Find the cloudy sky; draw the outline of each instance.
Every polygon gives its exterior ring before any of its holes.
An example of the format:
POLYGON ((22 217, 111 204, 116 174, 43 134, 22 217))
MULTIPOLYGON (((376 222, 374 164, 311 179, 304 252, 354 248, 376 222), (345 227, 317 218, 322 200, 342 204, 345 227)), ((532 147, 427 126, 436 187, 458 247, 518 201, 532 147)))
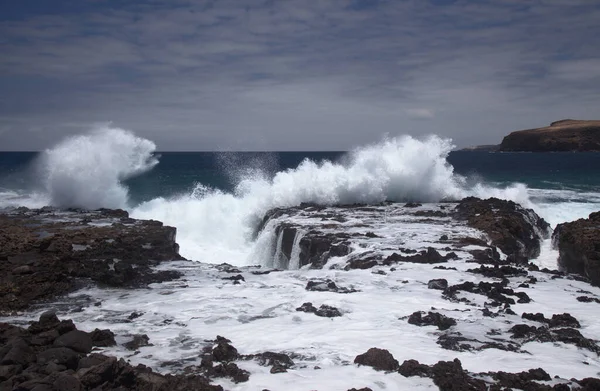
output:
POLYGON ((3 0, 0 9, 0 150, 35 150, 48 147, 64 136, 84 132, 94 123, 109 122, 155 141, 160 150, 342 150, 381 139, 382 135, 411 134, 417 136, 434 133, 452 138, 458 147, 499 142, 504 134, 514 130, 542 126, 563 118, 600 119, 600 2, 593 0, 219 0, 3 0))

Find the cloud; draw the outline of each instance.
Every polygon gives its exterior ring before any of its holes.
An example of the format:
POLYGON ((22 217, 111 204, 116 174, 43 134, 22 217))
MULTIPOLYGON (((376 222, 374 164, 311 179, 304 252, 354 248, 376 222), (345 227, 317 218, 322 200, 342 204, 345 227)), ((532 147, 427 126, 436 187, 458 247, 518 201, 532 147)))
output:
POLYGON ((433 110, 425 108, 410 108, 412 109, 407 109, 406 112, 410 118, 421 119, 431 119, 435 116, 433 110))
POLYGON ((0 126, 8 130, 0 135, 1 148, 20 149, 44 148, 62 136, 83 130, 90 122, 111 121, 156 141, 160 149, 343 149, 378 138, 383 133, 441 134, 455 139, 457 145, 494 143, 509 131, 544 125, 561 117, 590 118, 597 114, 599 49, 594 37, 600 35, 600 7, 588 1, 468 1, 440 2, 413 0, 350 3, 342 0, 300 1, 221 0, 217 2, 157 0, 141 4, 97 1, 71 12, 32 12, 24 17, 0 20, 0 100, 0 126), (40 130, 28 138, 29 129, 40 130))

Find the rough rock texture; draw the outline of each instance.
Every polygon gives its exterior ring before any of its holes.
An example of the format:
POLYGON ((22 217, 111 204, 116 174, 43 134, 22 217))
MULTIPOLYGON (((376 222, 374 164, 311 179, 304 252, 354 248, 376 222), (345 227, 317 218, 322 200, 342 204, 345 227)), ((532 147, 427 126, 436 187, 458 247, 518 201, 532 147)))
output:
POLYGON ((549 224, 530 209, 526 209, 513 202, 494 198, 483 200, 473 197, 469 197, 462 200, 455 209, 455 217, 466 220, 467 224, 486 233, 489 237, 493 245, 498 247, 503 253, 509 256, 523 256, 529 258, 536 258, 540 252, 540 245, 543 239, 549 236, 549 224))
MULTIPOLYGON (((48 312, 43 314, 37 322, 33 322, 29 328, 25 329, 0 322, 0 390, 28 390, 41 391, 90 390, 181 391, 195 390, 202 391, 222 391, 223 387, 210 384, 210 379, 222 377, 227 378, 236 383, 249 381, 249 372, 239 368, 233 361, 240 358, 236 350, 226 338, 217 336, 213 346, 206 346, 202 355, 202 362, 200 366, 190 366, 182 369, 182 374, 174 375, 162 375, 143 365, 133 366, 123 360, 97 353, 90 353, 87 345, 96 331, 88 333, 77 329, 71 320, 60 321, 54 313, 48 312), (44 335, 44 343, 39 343, 40 337, 44 335), (84 348, 80 348, 83 342, 84 348)), ((285 354, 266 352, 262 354, 247 357, 247 359, 257 359, 261 365, 271 365, 286 369, 294 365, 293 361, 285 354)), ((101 330, 104 336, 113 334, 108 330, 101 330)))
POLYGON ((590 279, 593 285, 600 286, 600 212, 596 212, 589 215, 588 219, 580 219, 573 222, 559 224, 556 228, 553 235, 553 246, 559 250, 558 264, 563 271, 580 274, 590 279))
POLYGON ((554 122, 548 127, 524 130, 512 132, 504 138, 500 146, 500 151, 516 151, 539 152, 562 151, 600 151, 600 120, 588 121, 568 119, 554 122))
POLYGON ((200 368, 189 368, 185 375, 161 375, 142 365, 134 367, 123 360, 96 353, 89 354, 93 339, 90 334, 76 329, 72 322, 67 320, 60 321, 52 312, 42 314, 38 322, 33 323, 28 330, 0 322, 0 390, 39 390, 60 391, 71 390, 75 391, 88 390, 124 390, 181 391, 188 390, 211 391, 223 391, 221 386, 211 385, 208 377, 219 376, 215 371, 210 373, 200 368))
POLYGON ((370 348, 366 353, 356 356, 354 363, 356 364, 370 366, 377 370, 388 371, 395 371, 399 369, 399 363, 388 350, 384 349, 374 348, 370 348))
POLYGON ((415 360, 405 360, 399 368, 399 372, 402 376, 409 377, 415 376, 431 378, 440 391, 489 391, 511 390, 515 389, 533 391, 566 391, 570 390, 589 391, 600 389, 600 379, 588 378, 580 380, 574 379, 563 379, 553 378, 541 368, 532 369, 518 373, 507 373, 502 371, 485 373, 472 373, 463 369, 460 360, 455 359, 451 361, 441 361, 431 366, 422 364, 415 360), (549 382, 554 379, 552 386, 540 382, 549 382))
POLYGON ((408 319, 408 323, 419 326, 428 326, 433 325, 437 326, 439 330, 446 330, 453 326, 457 324, 455 319, 447 317, 441 314, 434 312, 429 312, 424 317, 422 312, 418 311, 410 315, 408 319))
POLYGON ((152 282, 163 281, 179 277, 177 271, 153 272, 151 267, 162 261, 181 259, 175 239, 176 229, 152 220, 133 220, 122 210, 101 210, 95 211, 73 210, 58 210, 50 208, 35 209, 20 208, 0 213, 0 313, 23 309, 35 301, 47 299, 73 290, 89 279, 103 285, 125 287, 140 287, 152 282))

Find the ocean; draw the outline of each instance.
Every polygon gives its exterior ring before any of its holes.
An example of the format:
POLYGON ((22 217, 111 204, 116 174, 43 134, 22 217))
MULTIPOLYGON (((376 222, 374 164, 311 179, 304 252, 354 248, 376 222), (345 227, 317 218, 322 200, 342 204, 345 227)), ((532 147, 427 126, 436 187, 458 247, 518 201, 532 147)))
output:
POLYGON ((39 207, 46 206, 93 208, 124 208, 137 218, 153 218, 177 227, 182 255, 195 260, 213 263, 227 262, 239 265, 264 262, 250 258, 254 230, 266 211, 272 208, 294 206, 306 201, 327 204, 375 203, 386 201, 434 202, 459 199, 471 195, 486 198, 492 196, 515 201, 533 209, 552 225, 584 217, 600 208, 600 153, 496 153, 454 150, 450 140, 434 136, 418 139, 407 136, 392 137, 348 152, 156 152, 154 143, 121 129, 106 128, 67 139, 44 152, 0 152, 0 207, 39 207))

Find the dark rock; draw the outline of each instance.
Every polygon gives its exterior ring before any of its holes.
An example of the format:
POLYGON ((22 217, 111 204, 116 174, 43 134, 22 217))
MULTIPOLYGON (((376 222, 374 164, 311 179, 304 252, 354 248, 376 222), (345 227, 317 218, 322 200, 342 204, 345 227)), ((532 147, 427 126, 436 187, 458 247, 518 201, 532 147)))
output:
POLYGON ((107 329, 101 330, 97 328, 91 332, 90 335, 92 342, 93 346, 100 347, 105 347, 116 346, 115 335, 111 330, 107 329))
POLYGON ((390 265, 394 263, 403 262, 419 263, 430 264, 447 262, 448 260, 457 259, 458 257, 453 251, 443 256, 436 250, 432 247, 428 247, 427 250, 424 250, 414 255, 410 256, 404 256, 394 253, 386 258, 383 262, 384 265, 390 265))
POLYGON ((78 391, 82 390, 82 385, 76 377, 69 374, 62 372, 64 373, 58 373, 51 376, 53 389, 55 390, 68 391, 78 391))
POLYGON ((138 318, 144 315, 143 314, 142 312, 133 312, 126 318, 129 320, 133 320, 138 318))
POLYGON ((580 296, 576 298, 580 302, 588 303, 592 302, 595 302, 600 304, 600 299, 587 296, 580 296))
POLYGON ((42 346, 49 345, 53 344, 56 339, 60 336, 59 332, 55 329, 52 329, 47 331, 35 334, 31 337, 31 345, 42 346))
POLYGON ((580 219, 576 221, 557 225, 553 235, 553 244, 559 251, 558 265, 560 270, 570 273, 576 273, 586 277, 596 286, 600 286, 600 244, 600 213, 596 212, 589 215, 588 219, 580 219))
POLYGON ((354 361, 355 364, 370 366, 377 370, 388 371, 397 371, 399 368, 399 363, 388 350, 376 348, 370 348, 367 352, 357 356, 354 361))
POLYGON ((581 326, 578 320, 572 316, 568 313, 564 313, 562 314, 554 314, 551 319, 547 321, 547 322, 551 328, 563 327, 574 328, 580 328, 581 326))
POLYGON ((317 308, 313 306, 313 304, 309 302, 304 302, 300 307, 296 308, 296 311, 300 312, 315 313, 317 310, 317 308))
POLYGON ((283 353, 269 352, 265 352, 257 354, 253 355, 245 356, 242 358, 249 359, 253 359, 257 361, 261 366, 273 366, 277 365, 288 369, 294 366, 293 360, 287 355, 283 353))
POLYGON ((541 368, 531 369, 527 372, 515 373, 508 373, 500 371, 496 373, 492 373, 491 377, 498 382, 499 385, 512 389, 537 390, 540 385, 537 381, 550 381, 551 377, 541 368))
POLYGON ((64 347, 59 347, 55 348, 51 348, 37 354, 37 363, 43 365, 49 363, 53 363, 66 366, 67 368, 75 370, 78 366, 79 356, 76 352, 71 349, 64 347))
POLYGON ((402 376, 409 377, 416 376, 425 377, 429 377, 431 374, 430 367, 426 365, 421 364, 416 360, 407 360, 402 363, 399 368, 399 372, 402 376))
POLYGON ((248 381, 250 376, 249 372, 239 368, 235 363, 229 362, 228 363, 220 364, 214 367, 212 371, 209 374, 210 377, 227 377, 232 379, 234 383, 244 382, 248 381))
POLYGON ((60 218, 55 215, 56 210, 44 209, 21 211, 8 209, 0 212, 0 258, 9 262, 0 262, 0 314, 27 308, 31 303, 51 299, 79 288, 82 281, 88 279, 114 285, 141 286, 151 280, 173 278, 181 274, 172 271, 162 272, 153 277, 152 266, 164 260, 181 259, 175 239, 175 228, 163 226, 157 222, 134 220, 132 224, 125 225, 117 220, 111 225, 111 219, 120 219, 98 211, 60 210, 60 218), (112 265, 115 258, 123 261, 112 265), (98 220, 101 224, 87 224, 98 220))
POLYGON ((434 383, 438 386, 441 391, 460 390, 486 391, 487 389, 486 383, 483 380, 471 378, 463 369, 461 363, 457 358, 452 361, 441 361, 433 365, 431 369, 432 376, 434 383))
POLYGON ((295 310, 301 312, 313 313, 318 316, 323 317, 338 317, 342 316, 341 312, 335 307, 330 306, 326 305, 321 305, 318 309, 312 305, 312 303, 308 302, 303 304, 295 310))
POLYGON ((501 279, 510 277, 521 276, 527 276, 528 274, 527 270, 506 265, 502 266, 496 265, 492 267, 488 267, 483 265, 478 268, 466 270, 467 272, 479 274, 489 278, 499 278, 501 279))
POLYGON ((364 258, 354 259, 349 260, 346 266, 346 270, 357 269, 368 269, 374 267, 378 265, 378 259, 376 259, 380 257, 372 257, 368 258, 364 258))
POLYGON ((433 279, 428 282, 428 289, 445 290, 448 286, 448 281, 445 279, 433 279))
POLYGON ((270 373, 274 374, 278 373, 282 373, 287 372, 287 368, 281 365, 277 364, 276 364, 271 368, 270 373))
POLYGON ((5 381, 22 372, 24 366, 20 365, 0 365, 0 382, 5 381))
POLYGON ((54 341, 54 345, 58 347, 64 347, 69 348, 77 352, 82 353, 90 353, 93 346, 92 339, 88 333, 81 331, 77 330, 73 330, 60 336, 54 341))
POLYGON ((237 283, 239 283, 239 281, 244 281, 245 283, 245 278, 240 274, 238 274, 234 276, 226 277, 222 278, 222 280, 229 280, 234 282, 234 284, 237 283))
POLYGON ((422 204, 414 202, 409 202, 404 205, 404 207, 409 208, 414 208, 422 206, 422 204))
POLYGON ((335 307, 326 305, 322 305, 314 312, 316 316, 325 317, 341 317, 342 315, 340 311, 335 307))
POLYGON ((134 351, 140 348, 141 347, 148 346, 152 346, 149 342, 149 337, 145 334, 135 334, 137 335, 133 335, 133 339, 130 341, 123 344, 123 345, 126 349, 134 351))
POLYGON ((495 307, 502 306, 508 307, 507 306, 515 304, 515 300, 506 296, 514 295, 519 297, 519 302, 529 302, 530 298, 523 292, 515 292, 514 290, 507 287, 508 281, 509 280, 505 279, 501 282, 489 283, 481 280, 478 284, 468 281, 460 284, 449 286, 444 292, 444 297, 450 300, 457 301, 462 301, 457 298, 456 294, 461 291, 465 291, 477 294, 485 295, 492 301, 488 304, 495 307))
POLYGON ((11 340, 5 345, 3 350, 6 352, 3 356, 0 361, 0 365, 20 365, 25 367, 36 360, 35 353, 33 350, 25 340, 21 338, 16 338, 11 340))
POLYGON ((236 360, 238 357, 238 352, 236 348, 231 345, 229 340, 219 336, 217 336, 217 342, 216 346, 212 350, 212 355, 215 361, 224 362, 228 362, 236 360))
POLYGON ((310 280, 307 284, 305 289, 309 291, 327 292, 346 293, 353 293, 358 291, 351 288, 337 286, 335 282, 328 279, 324 280, 316 279, 314 280, 310 280))
POLYGON ((524 319, 530 320, 542 323, 547 323, 548 321, 542 313, 535 313, 537 314, 529 313, 523 313, 521 317, 524 319))
POLYGON ((408 319, 408 323, 419 326, 428 326, 432 325, 437 326, 439 330, 446 330, 451 327, 456 325, 456 320, 434 312, 428 312, 427 316, 422 316, 423 312, 417 311, 410 315, 408 319))
POLYGON ((531 209, 526 209, 513 202, 492 198, 485 200, 472 197, 467 197, 458 204, 455 210, 455 216, 460 219, 466 220, 467 224, 486 233, 494 246, 498 247, 507 255, 515 254, 529 258, 535 258, 539 255, 541 242, 548 234, 550 226, 531 209))

